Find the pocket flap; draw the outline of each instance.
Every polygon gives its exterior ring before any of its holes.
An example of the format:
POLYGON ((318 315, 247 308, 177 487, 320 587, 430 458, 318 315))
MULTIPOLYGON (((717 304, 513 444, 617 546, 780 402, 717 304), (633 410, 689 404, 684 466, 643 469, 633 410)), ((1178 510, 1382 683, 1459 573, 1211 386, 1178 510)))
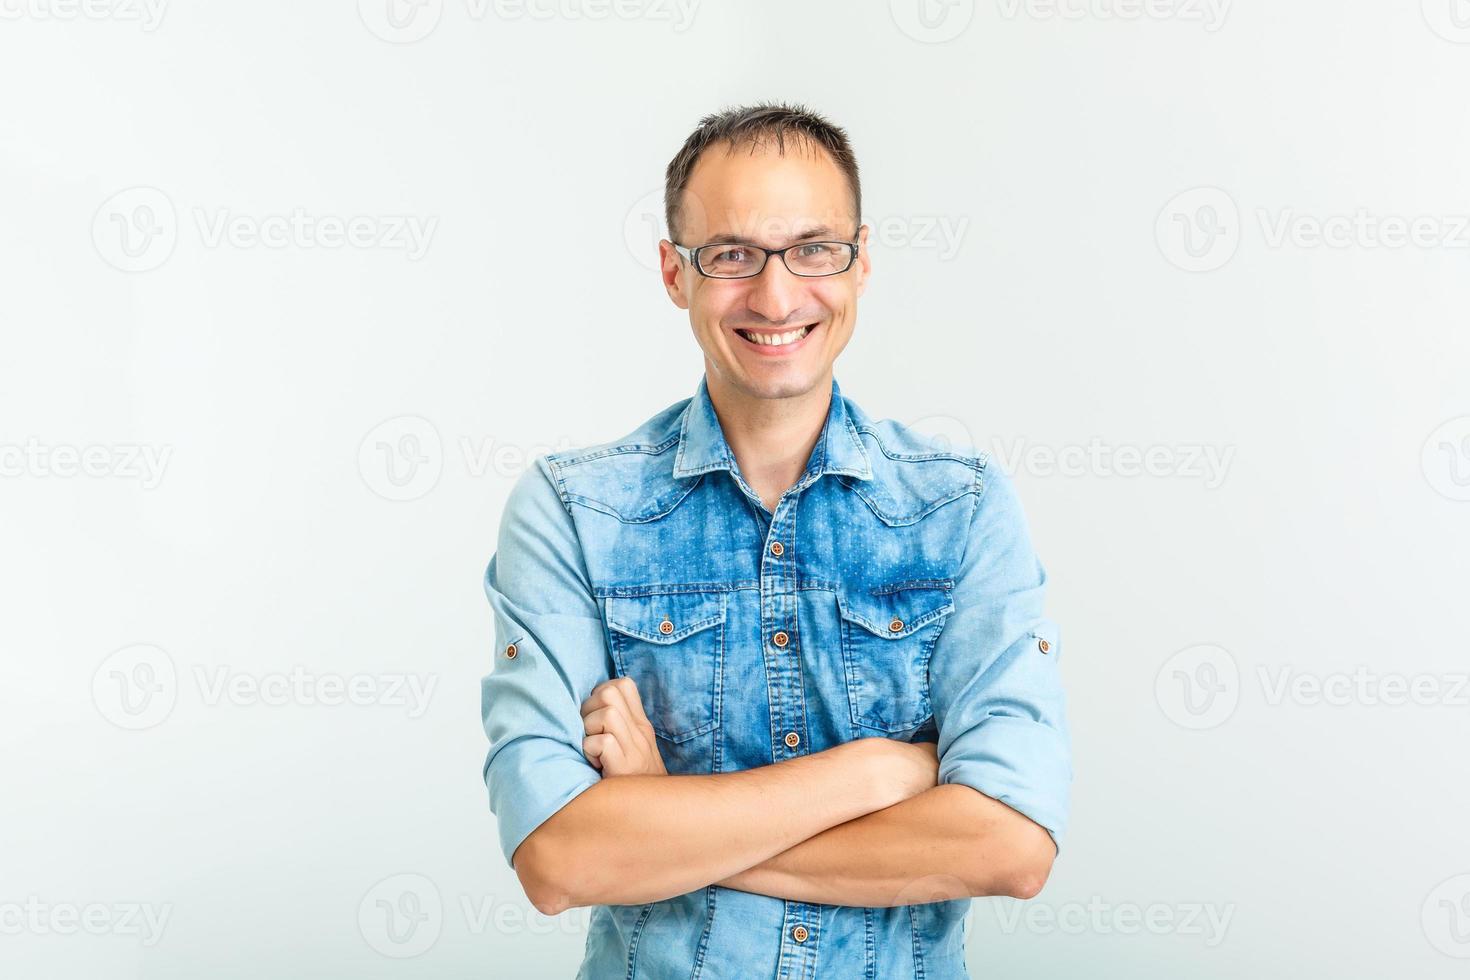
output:
POLYGON ((870 633, 885 639, 902 639, 954 610, 950 586, 943 584, 923 584, 880 587, 869 592, 838 593, 839 612, 842 617, 861 626, 870 633))
POLYGON ((675 593, 627 597, 619 596, 606 598, 606 619, 610 629, 647 642, 662 644, 675 643, 690 635, 723 622, 725 615, 724 593, 675 593))

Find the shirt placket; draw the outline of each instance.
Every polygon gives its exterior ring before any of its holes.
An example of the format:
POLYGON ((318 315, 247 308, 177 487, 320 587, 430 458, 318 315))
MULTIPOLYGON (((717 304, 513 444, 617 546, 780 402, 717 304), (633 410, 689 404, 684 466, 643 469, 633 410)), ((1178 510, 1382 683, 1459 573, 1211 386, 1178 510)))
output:
MULTIPOLYGON (((762 643, 769 702, 771 756, 773 763, 805 755, 810 752, 800 658, 802 636, 797 619, 797 593, 795 519, 800 487, 788 491, 779 501, 767 531, 763 549, 760 578, 762 643)), ((816 977, 818 908, 812 904, 785 900, 778 978, 805 978, 816 977)))

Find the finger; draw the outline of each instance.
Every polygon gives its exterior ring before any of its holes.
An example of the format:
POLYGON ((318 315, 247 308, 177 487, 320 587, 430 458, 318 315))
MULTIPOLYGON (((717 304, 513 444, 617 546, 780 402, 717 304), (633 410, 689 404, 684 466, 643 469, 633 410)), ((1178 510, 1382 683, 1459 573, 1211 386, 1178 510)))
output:
POLYGON ((584 716, 590 712, 617 702, 616 688, 615 683, 617 679, 616 678, 598 683, 587 698, 581 703, 580 712, 584 716))
POLYGON ((602 766, 601 758, 605 739, 601 734, 584 737, 582 745, 583 752, 589 763, 599 770, 602 766))
POLYGON ((643 708, 640 693, 635 682, 629 677, 617 678, 609 691, 608 696, 623 707, 624 713, 629 722, 629 728, 643 733, 646 738, 652 735, 652 727, 643 708))
POLYGON ((596 758, 595 767, 604 772, 618 772, 620 767, 625 768, 625 755, 615 738, 607 734, 596 734, 584 739, 584 753, 588 754, 589 762, 596 758))
POLYGON ((628 706, 628 717, 635 725, 649 729, 653 728, 646 714, 643 706, 640 693, 634 681, 630 678, 625 678, 627 685, 622 687, 621 691, 628 706))
POLYGON ((588 735, 600 734, 606 731, 605 722, 605 717, 610 709, 606 707, 600 707, 585 713, 582 717, 584 733, 588 735))
POLYGON ((624 712, 620 706, 610 706, 598 709, 583 717, 584 729, 587 735, 609 734, 626 747, 631 747, 633 732, 624 712))

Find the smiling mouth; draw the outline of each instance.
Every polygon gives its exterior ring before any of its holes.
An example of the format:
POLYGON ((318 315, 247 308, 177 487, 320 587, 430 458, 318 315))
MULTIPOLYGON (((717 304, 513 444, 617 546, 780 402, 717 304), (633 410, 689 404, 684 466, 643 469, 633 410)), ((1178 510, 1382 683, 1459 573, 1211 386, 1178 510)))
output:
POLYGON ((749 342, 758 346, 776 348, 793 345, 805 337, 819 325, 814 323, 787 331, 774 333, 766 332, 758 332, 742 329, 735 329, 736 333, 749 342))

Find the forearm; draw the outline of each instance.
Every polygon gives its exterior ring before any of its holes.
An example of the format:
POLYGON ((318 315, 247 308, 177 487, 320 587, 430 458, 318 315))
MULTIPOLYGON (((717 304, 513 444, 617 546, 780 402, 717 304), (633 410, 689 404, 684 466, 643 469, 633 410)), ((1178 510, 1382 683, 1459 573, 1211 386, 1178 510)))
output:
POLYGON ((895 906, 985 895, 1008 895, 1029 899, 1042 888, 1056 851, 1048 832, 1019 813, 963 784, 940 785, 902 802, 830 828, 777 855, 716 883, 725 887, 799 901, 852 906, 895 906))
POLYGON ((752 770, 708 775, 634 775, 605 777, 557 812, 523 842, 514 855, 514 865, 536 907, 550 913, 589 904, 636 904, 674 897, 756 865, 822 832, 900 799, 878 776, 871 747, 855 741, 824 751, 752 770))

